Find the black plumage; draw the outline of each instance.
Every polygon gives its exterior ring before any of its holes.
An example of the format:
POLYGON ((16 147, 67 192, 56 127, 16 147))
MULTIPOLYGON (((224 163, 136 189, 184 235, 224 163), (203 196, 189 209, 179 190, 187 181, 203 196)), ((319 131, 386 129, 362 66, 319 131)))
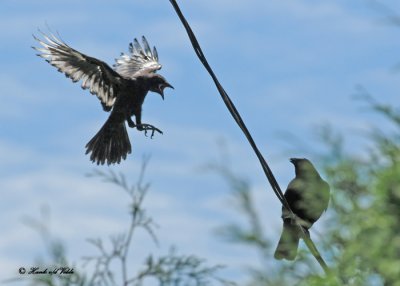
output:
MULTIPOLYGON (((327 208, 329 203, 330 193, 330 189, 328 183, 321 178, 318 172, 309 160, 305 159, 293 158, 289 160, 294 164, 296 177, 289 183, 284 195, 292 211, 298 218, 298 222, 308 235, 308 230, 320 217, 327 208)), ((281 259, 294 260, 297 254, 298 244, 301 237, 300 230, 286 208, 282 206, 283 231, 274 255, 275 259, 281 259)))
POLYGON ((98 97, 104 110, 111 113, 109 117, 101 129, 86 145, 86 154, 90 154, 91 161, 98 164, 111 164, 120 163, 122 159, 126 159, 127 154, 131 153, 131 146, 125 124, 126 120, 129 127, 136 128, 141 131, 150 132, 152 137, 155 132, 163 133, 151 124, 145 124, 141 122, 142 110, 142 105, 146 96, 149 91, 159 93, 164 100, 164 89, 168 87, 173 88, 164 77, 155 72, 163 67, 158 63, 158 54, 155 46, 152 51, 144 35, 142 39, 143 48, 136 38, 129 46, 129 54, 122 53, 121 57, 117 59, 113 69, 102 61, 84 54, 72 48, 53 34, 49 36, 42 33, 44 40, 34 37, 42 47, 32 47, 40 53, 38 55, 74 81, 82 81, 81 88, 87 89, 98 97), (135 122, 130 118, 135 115, 135 122))

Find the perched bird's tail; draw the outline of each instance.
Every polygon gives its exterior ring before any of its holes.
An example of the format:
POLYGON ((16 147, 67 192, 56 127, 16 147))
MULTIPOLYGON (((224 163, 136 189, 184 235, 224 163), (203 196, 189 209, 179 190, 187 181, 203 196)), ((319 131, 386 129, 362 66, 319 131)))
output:
POLYGON ((113 121, 110 117, 105 123, 95 136, 87 143, 86 148, 87 148, 86 153, 87 154, 91 153, 90 159, 93 163, 97 163, 97 165, 107 163, 107 165, 118 163, 120 163, 122 159, 126 159, 127 154, 131 153, 131 146, 124 121, 118 122, 113 121))
POLYGON ((298 226, 293 224, 289 218, 284 220, 283 230, 274 255, 275 258, 280 260, 282 259, 293 260, 296 258, 299 241, 301 235, 298 226))

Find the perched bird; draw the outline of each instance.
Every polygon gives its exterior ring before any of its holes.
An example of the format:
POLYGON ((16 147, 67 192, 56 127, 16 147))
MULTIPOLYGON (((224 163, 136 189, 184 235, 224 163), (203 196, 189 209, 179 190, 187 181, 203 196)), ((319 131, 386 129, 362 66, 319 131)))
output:
MULTIPOLYGON (((297 217, 297 221, 302 227, 308 236, 309 234, 308 229, 316 222, 327 208, 329 203, 330 193, 330 188, 327 182, 322 179, 317 171, 310 161, 306 159, 293 158, 289 160, 295 165, 295 178, 289 184, 284 195, 292 211, 297 217)), ((298 244, 301 237, 301 231, 286 208, 282 207, 283 230, 274 255, 275 259, 281 259, 294 260, 297 254, 298 244)))
POLYGON ((103 165, 104 163, 111 164, 120 163, 122 159, 126 159, 127 154, 131 153, 131 146, 125 124, 126 120, 129 127, 142 131, 151 131, 151 137, 157 132, 162 133, 159 129, 149 124, 142 123, 141 119, 142 113, 142 105, 146 96, 149 91, 159 93, 164 100, 164 91, 166 87, 173 88, 164 77, 155 72, 163 67, 158 63, 158 54, 156 48, 151 49, 145 37, 142 37, 142 47, 136 38, 129 46, 129 54, 122 53, 112 68, 102 61, 84 54, 72 48, 53 34, 47 35, 41 32, 44 40, 34 37, 42 47, 32 47, 40 53, 36 54, 41 57, 75 82, 82 80, 81 88, 89 90, 91 94, 95 94, 101 102, 104 111, 111 112, 107 120, 99 131, 86 145, 86 154, 90 153, 90 160, 95 163, 103 165), (135 115, 135 122, 130 118, 135 115))

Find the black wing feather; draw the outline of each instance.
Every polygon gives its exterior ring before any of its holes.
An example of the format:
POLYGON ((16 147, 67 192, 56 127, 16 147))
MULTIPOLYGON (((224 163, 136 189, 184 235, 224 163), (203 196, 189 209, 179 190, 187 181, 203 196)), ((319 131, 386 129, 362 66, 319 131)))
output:
POLYGON ((33 36, 38 43, 43 47, 32 47, 39 52, 38 56, 42 57, 49 63, 63 73, 74 82, 82 81, 81 87, 84 89, 88 89, 91 93, 96 95, 100 100, 105 111, 110 111, 116 99, 118 86, 121 78, 119 74, 102 61, 84 54, 70 47, 64 42, 52 34, 49 36, 43 33, 44 42, 35 36, 33 36))

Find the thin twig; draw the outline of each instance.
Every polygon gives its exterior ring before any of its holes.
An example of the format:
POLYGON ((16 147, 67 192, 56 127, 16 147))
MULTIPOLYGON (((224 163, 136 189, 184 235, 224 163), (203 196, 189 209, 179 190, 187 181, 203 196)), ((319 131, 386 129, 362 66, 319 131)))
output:
MULTIPOLYGON (((185 28, 196 54, 201 62, 212 78, 225 104, 235 121, 246 137, 256 155, 271 186, 274 192, 284 207, 291 213, 292 217, 296 217, 284 196, 282 191, 273 174, 269 166, 258 148, 245 124, 235 106, 217 78, 204 55, 200 46, 188 22, 182 13, 176 0, 169 0, 185 28)), ((310 251, 324 270, 327 275, 330 270, 311 239, 301 226, 297 223, 298 227, 301 231, 302 237, 310 251)))

